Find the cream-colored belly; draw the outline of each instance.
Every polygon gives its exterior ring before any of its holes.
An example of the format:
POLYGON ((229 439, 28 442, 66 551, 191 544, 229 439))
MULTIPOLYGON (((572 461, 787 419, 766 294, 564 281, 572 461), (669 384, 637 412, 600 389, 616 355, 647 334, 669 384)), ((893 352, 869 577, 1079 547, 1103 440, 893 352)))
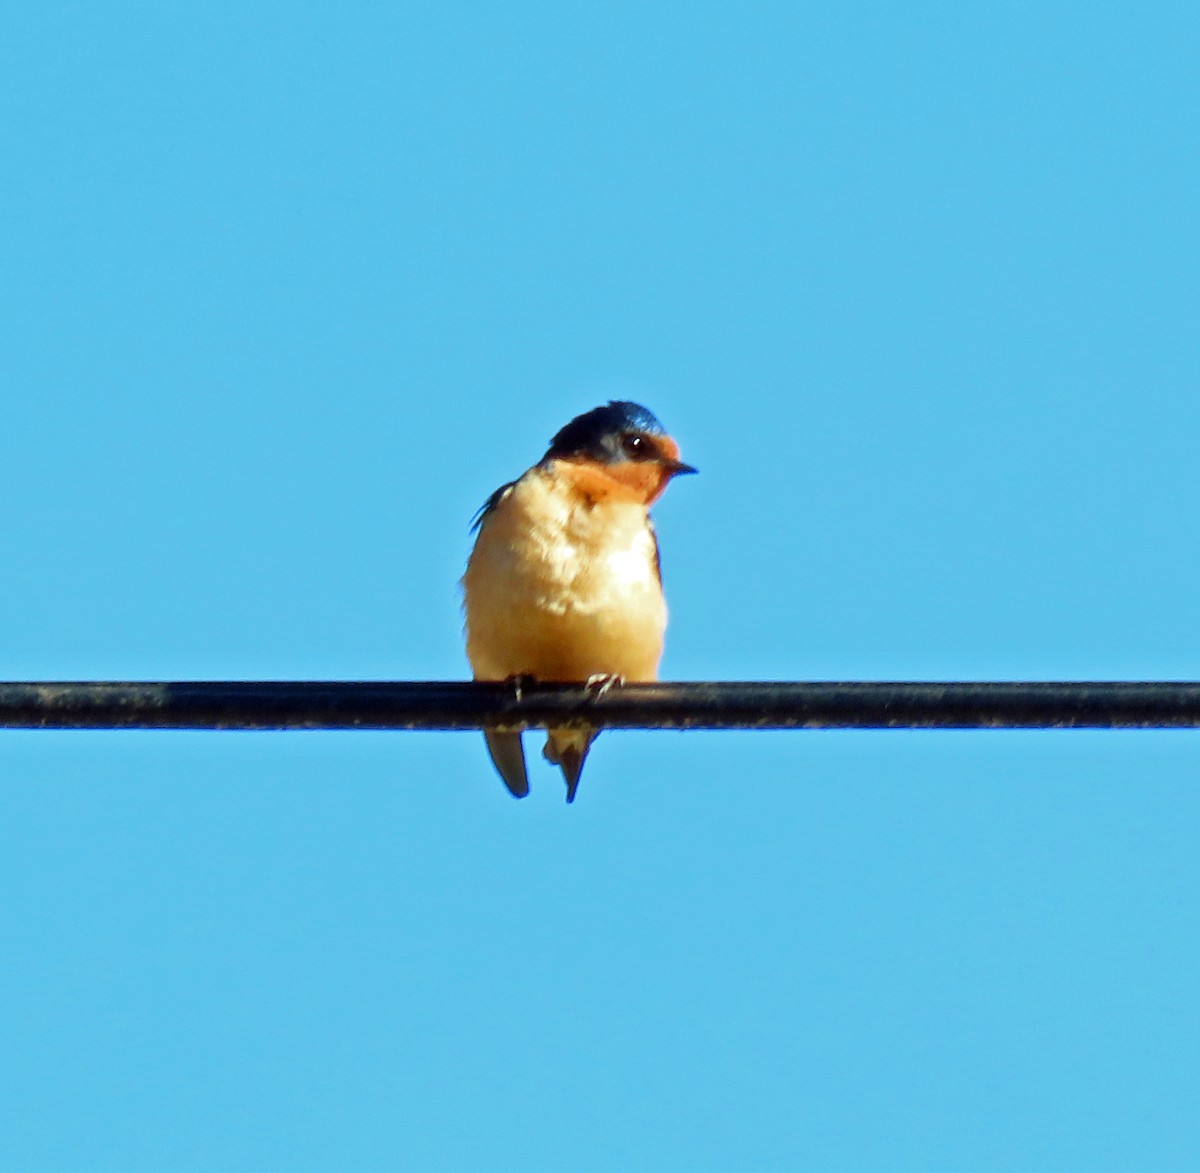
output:
POLYGON ((596 674, 616 674, 632 681, 656 680, 666 621, 666 609, 656 568, 654 541, 643 505, 608 501, 589 505, 548 470, 537 468, 524 476, 485 520, 463 578, 468 656, 476 679, 499 679, 526 674, 545 680, 580 681, 596 674))

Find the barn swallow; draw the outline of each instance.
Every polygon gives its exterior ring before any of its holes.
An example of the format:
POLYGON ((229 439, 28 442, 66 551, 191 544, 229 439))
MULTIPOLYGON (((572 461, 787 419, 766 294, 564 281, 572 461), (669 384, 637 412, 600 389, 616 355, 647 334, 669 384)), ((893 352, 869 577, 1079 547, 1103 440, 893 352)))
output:
MULTIPOLYGON (((656 681, 667 617, 657 539, 648 512, 673 477, 698 471, 680 460, 679 447, 649 410, 634 403, 616 400, 576 417, 555 435, 542 459, 516 480, 500 487, 487 501, 474 522, 478 535, 463 578, 467 657, 477 681, 583 682, 602 691, 614 683, 656 681)), ((573 802, 587 752, 599 730, 575 727, 550 728, 543 755, 563 771, 568 803, 573 802)), ((529 788, 521 734, 485 731, 488 750, 500 776, 514 797, 525 797, 529 788)))

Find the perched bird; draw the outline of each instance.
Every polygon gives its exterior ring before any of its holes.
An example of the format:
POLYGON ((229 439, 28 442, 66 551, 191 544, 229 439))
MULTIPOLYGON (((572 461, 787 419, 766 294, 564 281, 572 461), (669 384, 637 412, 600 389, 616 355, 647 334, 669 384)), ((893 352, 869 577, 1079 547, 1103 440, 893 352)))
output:
MULTIPOLYGON (((617 682, 653 681, 657 678, 666 620, 657 538, 647 511, 674 476, 698 471, 679 460, 679 449, 650 411, 634 403, 617 400, 576 417, 556 434, 542 459, 515 481, 498 488, 475 519, 479 532, 463 578, 467 655, 476 680, 585 682, 602 690, 617 682)), ((564 772, 568 802, 572 802, 595 729, 564 727, 549 730, 543 755, 564 772)), ((485 733, 491 758, 512 795, 524 798, 529 787, 520 733, 485 733)))

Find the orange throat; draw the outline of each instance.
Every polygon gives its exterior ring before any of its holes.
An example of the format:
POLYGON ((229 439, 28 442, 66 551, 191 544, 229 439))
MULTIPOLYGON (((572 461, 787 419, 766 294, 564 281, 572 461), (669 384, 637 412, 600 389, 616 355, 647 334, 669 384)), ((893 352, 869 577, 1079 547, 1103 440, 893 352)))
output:
POLYGON ((605 501, 617 501, 650 505, 664 492, 671 475, 657 462, 625 461, 608 465, 593 461, 560 459, 554 462, 556 472, 570 482, 579 493, 593 503, 605 501))

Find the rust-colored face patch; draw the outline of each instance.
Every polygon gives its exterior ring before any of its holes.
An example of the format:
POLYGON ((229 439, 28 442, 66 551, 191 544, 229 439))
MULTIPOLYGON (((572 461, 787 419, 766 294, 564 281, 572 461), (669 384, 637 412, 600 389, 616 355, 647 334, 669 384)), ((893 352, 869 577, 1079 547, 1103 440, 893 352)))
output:
POLYGON ((591 501, 618 500, 650 505, 659 498, 675 472, 695 471, 679 463, 679 446, 670 437, 641 433, 635 435, 636 449, 629 447, 630 459, 612 461, 597 459, 585 455, 560 457, 555 462, 561 474, 567 477, 581 494, 591 501))
POLYGON ((669 464, 678 462, 680 458, 680 452, 678 444, 668 436, 661 436, 655 438, 656 445, 661 454, 664 461, 669 464))
POLYGON ((557 464, 561 475, 567 477, 581 494, 594 502, 613 500, 650 504, 660 496, 670 478, 665 469, 656 461, 625 461, 612 464, 602 464, 592 461, 559 460, 557 464))

